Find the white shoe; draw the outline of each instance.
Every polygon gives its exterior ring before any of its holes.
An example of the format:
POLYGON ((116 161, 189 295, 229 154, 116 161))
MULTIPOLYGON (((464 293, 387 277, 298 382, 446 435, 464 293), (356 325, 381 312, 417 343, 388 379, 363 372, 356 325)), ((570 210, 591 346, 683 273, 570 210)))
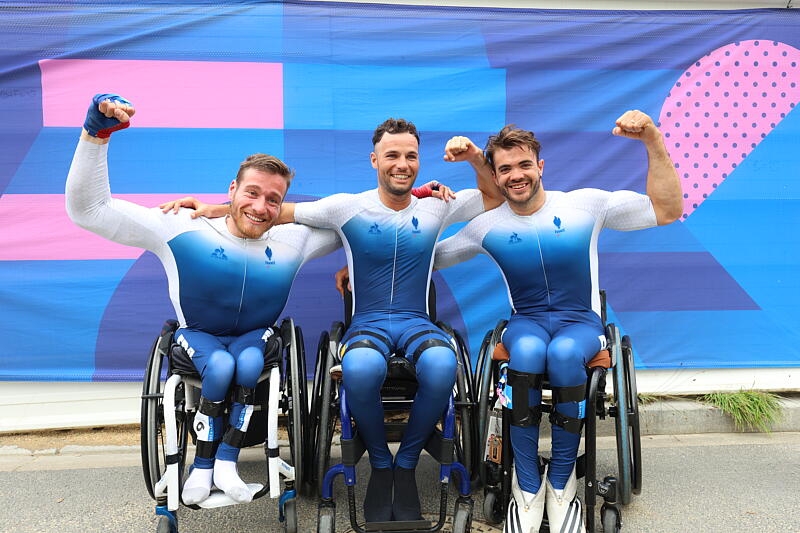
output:
POLYGON ((187 505, 191 505, 200 503, 208 498, 212 487, 212 483, 213 469, 207 469, 193 468, 187 480, 185 481, 182 492, 182 496, 183 502, 187 505))
POLYGON ((583 519, 583 509, 581 501, 577 495, 577 483, 575 467, 572 472, 563 490, 555 490, 547 478, 546 483, 546 508, 551 533, 585 533, 585 527, 583 519))
MULTIPOLYGON (((546 490, 543 482, 539 489, 535 494, 523 491, 519 486, 516 473, 516 468, 513 468, 512 489, 512 498, 509 505, 503 533, 538 533, 540 529, 545 507, 545 496, 546 490)), ((543 481, 547 475, 545 470, 543 481)))

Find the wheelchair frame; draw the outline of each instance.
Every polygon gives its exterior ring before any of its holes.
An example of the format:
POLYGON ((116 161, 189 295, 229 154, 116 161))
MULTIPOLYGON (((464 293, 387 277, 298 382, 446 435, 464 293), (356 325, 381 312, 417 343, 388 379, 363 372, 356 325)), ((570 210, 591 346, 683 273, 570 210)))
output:
MULTIPOLYGON (((149 494, 156 502, 156 514, 160 516, 157 533, 178 533, 178 508, 182 503, 181 494, 189 436, 195 438, 192 426, 199 402, 201 383, 197 375, 190 375, 175 368, 172 351, 176 346, 174 334, 178 327, 176 320, 167 320, 152 347, 144 376, 141 410, 141 448, 143 473, 149 494), (162 374, 166 374, 166 381, 162 383, 162 374)), ((280 342, 278 363, 265 366, 257 384, 255 412, 245 438, 245 447, 263 443, 267 461, 266 484, 254 494, 253 500, 268 495, 279 500, 279 518, 286 533, 297 533, 296 495, 298 491, 305 493, 304 479, 307 475, 303 468, 308 409, 304 350, 302 332, 290 319, 286 319, 275 330, 280 342), (279 457, 277 432, 279 411, 286 413, 292 466, 279 457), (284 490, 281 490, 280 477, 284 478, 284 490)), ((236 503, 222 494, 212 493, 208 500, 197 505, 183 505, 193 509, 231 505, 236 503)))
MULTIPOLYGON (((442 431, 435 430, 424 447, 440 464, 440 505, 438 521, 431 526, 429 521, 367 523, 364 528, 358 525, 354 489, 356 481, 355 466, 365 451, 365 447, 353 426, 343 386, 336 386, 331 370, 342 362, 339 357, 339 345, 345 333, 343 322, 334 322, 330 332, 322 332, 319 343, 312 396, 310 435, 313 448, 312 455, 318 461, 311 481, 320 497, 318 512, 318 533, 333 533, 335 526, 335 503, 333 499, 333 482, 338 475, 343 475, 347 489, 350 526, 358 533, 381 531, 413 531, 418 533, 439 531, 444 524, 447 512, 448 486, 453 470, 459 474, 459 495, 455 503, 453 532, 459 533, 468 532, 471 524, 473 504, 471 493, 470 469, 474 460, 475 429, 472 420, 474 405, 474 396, 471 365, 465 343, 459 334, 441 322, 435 324, 450 336, 456 346, 457 372, 454 395, 450 399, 443 415, 442 431), (342 424, 342 462, 329 468, 330 452, 337 413, 342 424), (456 410, 460 418, 460 429, 456 423, 456 410)), ((390 377, 393 361, 399 357, 392 356, 387 363, 387 377, 382 390, 382 404, 390 410, 411 408, 413 397, 386 397, 383 393, 388 388, 395 389, 403 385, 390 377)), ((405 424, 387 423, 387 435, 405 424)))
MULTIPOLYGON (((604 533, 619 532, 622 526, 619 504, 626 505, 632 500, 632 495, 641 493, 642 476, 641 441, 635 373, 631 343, 628 336, 621 336, 618 328, 612 323, 604 327, 612 362, 611 368, 594 367, 588 370, 584 442, 585 452, 577 458, 576 476, 585 478, 584 506, 586 513, 585 525, 590 533, 595 531, 595 510, 598 495, 602 497, 601 522, 604 533), (606 415, 615 419, 618 469, 615 476, 609 475, 598 481, 596 462, 596 418, 605 419, 606 415), (610 400, 605 393, 607 372, 611 370, 614 397, 607 408, 605 403, 610 400)), ((513 453, 509 438, 511 422, 509 410, 502 407, 502 448, 500 464, 487 458, 485 448, 489 435, 488 422, 497 402, 496 384, 499 378, 499 362, 491 358, 508 321, 502 319, 492 331, 487 332, 481 347, 476 374, 478 382, 478 433, 484 445, 478 464, 479 476, 484 485, 483 515, 489 523, 498 524, 504 520, 511 496, 511 473, 513 453)), ((601 291, 603 323, 605 323, 605 293, 601 291)), ((542 412, 551 412, 552 405, 542 403, 542 412)))

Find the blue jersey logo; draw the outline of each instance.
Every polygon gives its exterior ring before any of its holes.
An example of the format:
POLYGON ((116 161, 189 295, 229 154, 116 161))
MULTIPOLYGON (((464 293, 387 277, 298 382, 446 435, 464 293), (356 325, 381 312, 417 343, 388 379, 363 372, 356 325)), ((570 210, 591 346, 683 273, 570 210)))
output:
POLYGON ((557 229, 555 231, 556 234, 559 234, 565 231, 565 229, 561 227, 561 220, 558 216, 554 216, 553 222, 557 229))
POLYGON ((220 246, 213 251, 211 255, 212 257, 223 260, 227 260, 227 257, 224 252, 224 247, 220 246))
POLYGON ((421 230, 419 230, 419 222, 417 218, 416 217, 412 217, 412 224, 414 228, 411 233, 417 234, 421 233, 421 230))
POLYGON ((265 261, 266 266, 267 265, 274 265, 275 261, 272 260, 273 254, 272 250, 268 245, 265 250, 265 254, 267 258, 267 261, 265 261))
POLYGON ((373 223, 369 230, 369 234, 379 234, 381 233, 378 223, 373 223))
POLYGON ((508 242, 510 244, 514 244, 522 242, 522 240, 518 235, 516 232, 512 232, 508 242))

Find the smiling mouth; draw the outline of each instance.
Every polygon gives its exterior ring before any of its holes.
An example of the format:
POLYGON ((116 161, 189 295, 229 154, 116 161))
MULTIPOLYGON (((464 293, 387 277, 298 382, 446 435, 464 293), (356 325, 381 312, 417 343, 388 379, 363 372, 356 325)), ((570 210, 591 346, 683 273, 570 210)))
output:
POLYGON ((262 224, 266 222, 266 219, 259 218, 249 214, 250 213, 244 213, 244 216, 249 220, 255 224, 262 224))
POLYGON ((524 182, 519 182, 511 184, 508 185, 507 188, 513 191, 520 191, 525 189, 530 185, 530 181, 522 181, 524 182))
POLYGON ((400 181, 404 181, 410 179, 410 175, 406 174, 391 174, 390 176, 394 179, 400 181))

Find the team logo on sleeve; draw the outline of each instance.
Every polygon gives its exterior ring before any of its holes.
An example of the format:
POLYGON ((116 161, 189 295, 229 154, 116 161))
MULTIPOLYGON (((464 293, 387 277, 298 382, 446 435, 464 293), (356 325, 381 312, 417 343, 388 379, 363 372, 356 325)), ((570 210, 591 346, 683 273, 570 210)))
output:
POLYGON ((561 220, 558 216, 554 216, 553 222, 556 228, 555 233, 558 234, 563 233, 566 229, 561 227, 561 220))
POLYGON ((267 246, 265 250, 265 255, 267 259, 265 262, 266 265, 274 265, 275 261, 271 258, 273 258, 273 252, 269 246, 267 246))
POLYGON ((518 236, 517 232, 512 232, 511 236, 509 238, 508 244, 516 244, 522 242, 522 239, 518 236))
POLYGON ((211 255, 212 257, 223 260, 227 260, 227 257, 224 252, 224 247, 220 246, 214 250, 211 255))
POLYGON ((377 222, 373 223, 369 230, 368 234, 381 234, 381 231, 377 222))
POLYGON ((414 229, 412 231, 413 234, 419 234, 422 232, 419 228, 419 221, 416 217, 412 217, 412 224, 414 229))

